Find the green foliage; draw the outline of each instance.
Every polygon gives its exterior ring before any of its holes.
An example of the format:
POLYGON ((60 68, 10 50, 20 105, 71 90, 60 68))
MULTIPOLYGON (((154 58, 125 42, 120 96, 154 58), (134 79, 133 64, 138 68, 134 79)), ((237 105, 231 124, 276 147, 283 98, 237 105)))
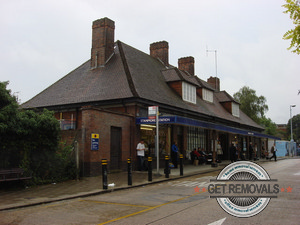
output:
POLYGON ((300 5, 299 1, 295 0, 286 0, 286 3, 288 4, 284 4, 283 7, 287 10, 283 12, 290 15, 290 19, 293 20, 293 24, 295 24, 296 25, 294 29, 289 30, 284 34, 283 39, 287 40, 291 40, 290 47, 287 49, 290 50, 293 48, 295 48, 291 51, 294 53, 300 54, 300 5))
POLYGON ((238 92, 233 95, 234 99, 240 103, 240 109, 253 120, 258 123, 260 123, 260 119, 264 117, 266 112, 268 111, 268 107, 266 104, 266 98, 263 96, 259 96, 259 98, 256 94, 256 91, 246 86, 243 86, 238 92))
POLYGON ((0 82, 0 140, 0 168, 5 168, 20 167, 24 168, 26 172, 31 172, 34 178, 34 183, 41 183, 57 181, 74 178, 76 174, 73 151, 73 147, 62 144, 59 144, 60 136, 60 127, 59 122, 54 118, 54 113, 45 109, 41 112, 36 112, 32 110, 20 110, 15 97, 11 96, 10 91, 6 89, 8 82, 0 82))
POLYGON ((240 102, 240 109, 248 116, 257 123, 264 127, 265 129, 264 133, 276 136, 277 134, 276 128, 277 128, 275 123, 269 118, 265 118, 265 114, 268 110, 268 106, 266 104, 266 98, 263 96, 259 96, 259 98, 256 94, 256 91, 246 86, 244 86, 236 93, 233 96, 236 101, 240 102))
POLYGON ((277 133, 277 127, 275 123, 269 118, 264 117, 260 119, 260 124, 265 127, 265 129, 264 133, 275 136, 279 135, 277 133))
MULTIPOLYGON (((295 142, 296 141, 298 144, 300 141, 300 114, 298 114, 292 117, 293 138, 295 142)), ((289 119, 287 126, 287 132, 288 140, 292 139, 291 138, 291 119, 289 119)))

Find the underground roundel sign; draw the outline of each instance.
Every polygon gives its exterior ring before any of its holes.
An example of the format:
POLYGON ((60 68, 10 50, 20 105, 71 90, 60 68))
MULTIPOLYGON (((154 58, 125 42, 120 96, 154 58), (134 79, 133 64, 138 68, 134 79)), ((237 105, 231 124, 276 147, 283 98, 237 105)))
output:
POLYGON ((223 210, 232 215, 238 217, 250 217, 256 215, 266 208, 271 198, 277 198, 277 194, 279 193, 279 185, 276 183, 277 179, 270 179, 269 175, 262 167, 255 163, 247 161, 237 161, 239 162, 232 163, 225 167, 219 174, 216 179, 212 179, 208 189, 211 198, 215 198, 223 210))

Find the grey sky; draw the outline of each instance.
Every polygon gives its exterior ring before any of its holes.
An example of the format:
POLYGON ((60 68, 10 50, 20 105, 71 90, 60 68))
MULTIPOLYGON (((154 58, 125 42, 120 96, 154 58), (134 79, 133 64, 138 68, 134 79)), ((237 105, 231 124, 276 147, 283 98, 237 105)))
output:
POLYGON ((289 107, 292 103, 297 105, 293 110, 293 115, 300 113, 300 95, 296 95, 300 89, 300 56, 288 51, 289 42, 282 39, 283 34, 294 26, 288 15, 283 13, 285 0, 187 0, 183 1, 171 0, 154 0, 148 1, 136 0, 14 0, 9 1, 0 0, 0 81, 10 81, 9 89, 18 96, 21 102, 25 102, 89 59, 90 57, 92 21, 106 16, 115 21, 115 40, 119 40, 149 54, 149 43, 165 40, 169 42, 169 62, 177 67, 177 61, 179 57, 191 56, 195 57, 195 72, 197 76, 204 80, 211 76, 215 76, 215 56, 213 52, 206 54, 206 49, 217 50, 217 67, 222 89, 232 95, 245 85, 255 90, 258 96, 262 95, 266 97, 269 108, 267 116, 277 123, 287 123, 290 115, 289 107))

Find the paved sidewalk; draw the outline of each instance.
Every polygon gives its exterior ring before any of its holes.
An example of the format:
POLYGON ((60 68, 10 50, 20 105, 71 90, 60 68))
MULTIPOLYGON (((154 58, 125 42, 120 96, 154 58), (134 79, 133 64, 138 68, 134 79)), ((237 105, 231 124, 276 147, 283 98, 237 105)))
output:
MULTIPOLYGON (((222 170, 231 161, 224 161, 217 166, 219 167, 211 167, 211 165, 201 165, 197 166, 189 165, 184 165, 183 176, 180 176, 180 168, 172 169, 169 178, 165 178, 164 171, 162 168, 159 172, 160 176, 157 175, 157 172, 154 168, 151 182, 148 181, 148 171, 143 172, 133 171, 132 176, 132 185, 128 186, 128 177, 127 172, 112 173, 108 174, 108 184, 115 183, 114 187, 109 186, 107 190, 102 189, 102 176, 92 177, 84 177, 77 181, 73 180, 64 182, 25 188, 25 189, 14 190, 8 191, 0 190, 0 211, 22 207, 30 206, 75 198, 93 195, 124 189, 146 185, 153 183, 161 182, 173 179, 177 179, 197 174, 206 173, 222 170)), ((260 160, 255 162, 264 162, 267 160, 260 160)))

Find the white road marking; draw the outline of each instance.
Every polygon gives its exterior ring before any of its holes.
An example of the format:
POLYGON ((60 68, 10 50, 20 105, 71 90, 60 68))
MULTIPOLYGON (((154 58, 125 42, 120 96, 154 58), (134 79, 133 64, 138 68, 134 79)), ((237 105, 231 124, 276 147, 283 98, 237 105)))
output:
POLYGON ((207 182, 200 182, 188 181, 185 181, 171 185, 174 186, 184 186, 189 187, 204 186, 208 184, 207 182))
POLYGON ((300 172, 296 173, 293 175, 300 175, 300 172))
POLYGON ((210 184, 225 184, 225 182, 203 182, 187 181, 182 181, 184 182, 179 182, 171 185, 174 186, 179 186, 194 187, 206 187, 210 184))
POLYGON ((223 224, 223 223, 226 219, 226 217, 222 219, 209 224, 207 225, 219 225, 223 224))

